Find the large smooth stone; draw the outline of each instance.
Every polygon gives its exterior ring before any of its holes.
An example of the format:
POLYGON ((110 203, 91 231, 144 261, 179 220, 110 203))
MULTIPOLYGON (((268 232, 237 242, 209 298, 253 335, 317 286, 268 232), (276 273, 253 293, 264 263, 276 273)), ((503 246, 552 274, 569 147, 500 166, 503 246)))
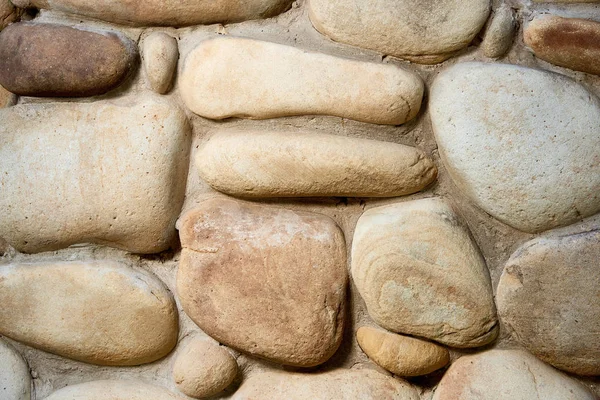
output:
POLYGON ((513 254, 506 265, 498 286, 497 297, 498 308, 503 321, 515 334, 516 339, 534 354, 543 360, 562 370, 581 375, 600 375, 600 230, 564 236, 552 236, 537 238, 525 244, 513 254), (532 310, 536 311, 532 319, 532 310))
POLYGON ((372 370, 337 370, 332 372, 312 374, 273 372, 255 374, 245 381, 232 398, 232 400, 283 400, 358 400, 418 400, 419 396, 414 388, 405 381, 387 376, 372 370))
POLYGON ((0 235, 19 251, 28 253, 54 250, 78 243, 96 243, 120 248, 137 253, 155 253, 168 249, 176 236, 175 225, 184 197, 191 134, 184 112, 161 97, 142 94, 114 102, 26 104, 0 110, 0 203, 0 235))
POLYGON ((50 262, 31 264, 14 264, 0 267, 0 333, 28 345, 69 358, 100 365, 139 365, 160 359, 171 351, 177 342, 178 330, 178 314, 173 297, 160 280, 140 269, 134 269, 113 261, 98 261, 76 262, 50 262))
POLYGON ((490 0, 350 0, 310 0, 308 4, 310 19, 318 31, 336 41, 372 50, 422 63, 438 63, 450 57, 457 51, 466 47, 475 37, 486 21, 490 10, 490 0))
POLYGON ((179 81, 180 92, 185 103, 193 112, 203 117, 217 120, 232 117, 260 119, 309 114, 330 115, 378 124, 401 124, 415 117, 420 110, 424 87, 423 81, 417 74, 389 64, 356 61, 308 51, 289 46, 243 38, 219 37, 214 39, 203 41, 187 55, 179 81))
POLYGON ((160 94, 164 94, 168 92, 171 87, 179 57, 179 51, 177 39, 163 32, 153 32, 144 39, 142 47, 142 56, 144 69, 151 88, 154 91, 160 94))
POLYGON ((600 101, 582 86, 561 75, 512 65, 475 63, 462 63, 447 69, 438 76, 431 89, 430 111, 433 128, 441 157, 458 189, 485 211, 508 225, 526 232, 538 232, 577 221, 600 211, 600 167, 597 151, 600 146, 600 101))
POLYGON ((461 348, 481 346, 494 340, 498 331, 496 313, 489 274, 484 261, 466 226, 446 203, 438 198, 429 198, 374 208, 365 212, 358 221, 353 239, 351 268, 353 280, 366 304, 369 314, 377 324, 391 331, 423 337, 451 346, 461 348))
POLYGON ((10 26, 0 33, 0 84, 13 93, 25 96, 70 97, 92 96, 105 93, 119 86, 127 77, 137 62, 137 45, 122 34, 106 31, 98 31, 51 24, 27 23, 18 23, 10 26))
POLYGON ((13 400, 31 400, 31 377, 28 365, 20 354, 9 344, 5 340, 0 340, 0 399, 13 400))
POLYGON ((209 199, 183 215, 178 223, 183 248, 177 278, 178 293, 184 310, 202 330, 220 342, 250 354, 282 364, 306 367, 321 364, 331 357, 341 342, 344 324, 347 277, 345 241, 341 230, 330 218, 318 214, 257 205, 223 198, 209 199))
POLYGON ((332 196, 389 197, 411 194, 424 188, 436 178, 437 170, 432 161, 421 150, 399 144, 308 132, 224 131, 214 135, 197 153, 196 164, 202 178, 217 190, 238 197, 291 197, 332 196))
POLYGON ((117 380, 99 380, 68 386, 58 390, 44 400, 185 400, 185 398, 179 396, 161 387, 140 381, 135 381, 125 380, 121 381, 117 380))
POLYGON ((545 364, 527 352, 518 350, 492 350, 481 353, 462 357, 452 364, 437 387, 432 400, 530 400, 534 399, 553 400, 596 400, 595 396, 579 383, 545 364))

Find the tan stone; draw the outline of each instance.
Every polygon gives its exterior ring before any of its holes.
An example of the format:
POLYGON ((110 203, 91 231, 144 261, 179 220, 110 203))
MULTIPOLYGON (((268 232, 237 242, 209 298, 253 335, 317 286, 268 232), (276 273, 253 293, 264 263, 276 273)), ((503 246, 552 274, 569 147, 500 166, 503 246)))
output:
POLYGON ((155 253, 168 249, 176 238, 175 225, 184 197, 191 134, 186 117, 182 110, 158 95, 142 94, 134 98, 126 97, 119 100, 88 103, 52 103, 19 105, 0 110, 0 168, 2 172, 0 204, 0 235, 19 251, 30 253, 59 249, 77 243, 95 243, 117 247, 136 253, 155 253))
POLYGON ((44 400, 185 400, 184 398, 176 395, 161 387, 140 381, 122 380, 124 381, 112 380, 100 380, 68 386, 62 389, 58 390, 44 400))
POLYGON ((168 92, 171 87, 175 73, 177 64, 179 57, 179 52, 177 40, 173 37, 163 32, 153 32, 144 39, 142 46, 142 55, 145 72, 151 88, 157 93, 162 94, 168 92))
POLYGON ((20 354, 10 344, 3 340, 0 340, 0 399, 13 400, 30 400, 32 383, 28 365, 20 354))
POLYGON ((485 32, 482 42, 480 46, 485 56, 491 58, 495 58, 502 57, 509 49, 513 43, 515 32, 517 26, 514 14, 512 8, 505 4, 503 4, 494 11, 494 15, 485 32))
POLYGON ((449 353, 447 349, 436 344, 415 338, 399 335, 379 329, 368 327, 360 327, 356 334, 357 340, 361 348, 371 360, 383 368, 399 376, 418 376, 428 374, 443 367, 449 363, 449 353))
POLYGON ((206 340, 198 339, 194 339, 178 354, 173 367, 173 378, 179 390, 188 396, 196 398, 203 398, 215 395, 227 388, 233 381, 238 373, 238 366, 236 361, 233 357, 226 349, 206 340))
POLYGON ((321 364, 331 357, 341 343, 344 324, 345 297, 347 281, 345 243, 342 232, 332 220, 323 215, 259 205, 222 198, 215 198, 206 201, 183 215, 178 223, 183 248, 177 278, 178 293, 183 309, 202 330, 220 342, 244 352, 282 364, 307 367, 321 364))
POLYGON ((187 55, 179 82, 180 91, 185 104, 195 113, 206 118, 217 119, 236 117, 260 119, 309 114, 330 115, 378 124, 401 124, 415 117, 420 110, 424 87, 423 81, 417 74, 389 64, 356 61, 308 51, 289 46, 243 38, 219 37, 201 43, 187 55))
POLYGON ((330 196, 390 197, 410 194, 421 190, 435 179, 438 171, 432 161, 420 150, 399 144, 331 135, 305 131, 297 132, 270 132, 254 131, 222 131, 216 134, 201 148, 196 157, 196 165, 203 179, 216 190, 238 197, 295 197, 330 196))
POLYGON ((0 0, 0 31, 13 22, 19 19, 22 10, 14 7, 10 0, 0 0))
POLYGON ((600 0, 533 0, 534 2, 543 3, 593 3, 600 2, 600 0))
POLYGON ((50 262, 31 264, 12 264, 0 268, 0 333, 28 345, 69 358, 100 365, 138 365, 151 362, 161 358, 170 352, 177 342, 178 330, 178 315, 173 296, 158 279, 141 269, 133 269, 117 262, 107 261, 92 261, 88 262, 50 262))
POLYGON ((0 109, 8 107, 14 105, 16 102, 16 95, 8 91, 0 85, 0 109))

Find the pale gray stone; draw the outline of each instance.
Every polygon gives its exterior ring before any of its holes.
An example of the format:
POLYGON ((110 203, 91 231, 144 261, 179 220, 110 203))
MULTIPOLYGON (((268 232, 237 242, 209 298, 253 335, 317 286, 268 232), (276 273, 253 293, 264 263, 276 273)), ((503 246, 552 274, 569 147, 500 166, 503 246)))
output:
POLYGON ((31 400, 31 378, 28 365, 20 354, 10 344, 3 340, 0 340, 0 399, 13 400, 31 400))
POLYGON ((68 386, 58 390, 44 400, 185 400, 185 398, 177 395, 159 386, 140 381, 124 380, 99 380, 68 386))
POLYGON ((503 4, 495 10, 493 17, 484 34, 482 42, 480 46, 485 56, 491 58, 495 58, 502 57, 509 49, 513 43, 516 27, 517 27, 515 17, 512 8, 505 4, 503 4))

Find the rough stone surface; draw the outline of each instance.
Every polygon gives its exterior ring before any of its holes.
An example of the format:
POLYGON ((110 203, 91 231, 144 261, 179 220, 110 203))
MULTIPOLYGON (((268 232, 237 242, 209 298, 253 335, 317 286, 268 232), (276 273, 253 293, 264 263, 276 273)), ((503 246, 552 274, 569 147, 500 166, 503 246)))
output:
POLYGON ((0 108, 5 108, 15 104, 16 102, 16 96, 12 93, 8 91, 0 85, 0 108))
POLYGON ((279 400, 283 399, 290 400, 357 400, 418 400, 419 396, 414 388, 407 382, 384 375, 372 370, 338 370, 333 372, 313 374, 308 374, 273 372, 254 375, 247 379, 231 399, 234 400, 279 400))
POLYGON ((220 342, 250 354, 283 364, 306 367, 321 364, 331 357, 341 342, 344 323, 345 296, 347 281, 345 244, 342 232, 332 220, 322 215, 257 205, 220 198, 215 198, 184 214, 178 223, 183 248, 177 278, 178 291, 183 309, 202 330, 220 342))
POLYGON ((176 236, 175 223, 183 201, 188 163, 190 133, 185 114, 172 104, 156 95, 141 95, 133 99, 129 97, 114 102, 25 104, 0 110, 0 192, 0 235, 19 251, 29 253, 59 249, 77 243, 97 243, 116 247, 137 253, 153 253, 168 249, 176 236))
POLYGON ((489 25, 486 30, 480 47, 486 57, 493 58, 502 57, 510 48, 513 42, 516 28, 517 27, 515 17, 512 8, 505 4, 503 4, 495 10, 494 15, 489 25))
POLYGON ((330 115, 379 124, 401 124, 415 117, 420 109, 424 88, 422 79, 414 73, 392 65, 358 61, 305 51, 294 47, 243 38, 219 37, 214 39, 203 41, 187 55, 179 82, 180 91, 185 104, 195 113, 206 118, 217 119, 236 117, 259 119, 298 115, 330 115))
POLYGON ((524 32, 524 41, 533 51, 537 57, 553 64, 579 71, 600 75, 600 37, 600 22, 575 18, 564 18, 557 16, 542 15, 535 18, 527 26, 524 32))
POLYGON ((495 339, 498 329, 490 279, 485 263, 468 230, 449 206, 439 198, 430 198, 389 205, 368 210, 360 218, 356 227, 352 249, 352 276, 373 320, 388 330, 424 337, 455 347, 463 348, 481 346, 495 339))
POLYGON ((238 366, 235 359, 226 349, 206 340, 199 339, 195 339, 186 346, 175 360, 173 368, 173 378, 179 390, 188 396, 196 398, 203 398, 215 395, 222 391, 232 383, 238 373, 238 366))
POLYGON ((133 381, 125 380, 121 381, 115 380, 102 380, 83 383, 66 387, 62 389, 58 390, 44 400, 184 400, 184 398, 176 395, 161 387, 139 381, 133 381))
POLYGON ((136 270, 119 263, 108 261, 92 261, 88 262, 51 262, 31 264, 13 264, 0 267, 0 333, 20 342, 62 356, 98 365, 137 365, 151 362, 161 358, 170 352, 177 342, 178 328, 178 314, 173 298, 162 282, 143 270, 136 270))
POLYGON ((564 236, 536 238, 522 246, 507 262, 498 287, 497 302, 504 323, 513 330, 517 339, 529 350, 541 359, 560 369, 580 375, 600 375, 600 230, 564 236))
POLYGON ((177 40, 173 37, 163 32, 155 32, 145 37, 142 47, 142 52, 143 64, 151 89, 158 93, 161 94, 168 92, 171 87, 179 57, 179 52, 177 40))
POLYGON ((527 352, 518 350, 492 350, 481 353, 462 357, 452 364, 436 389, 433 400, 528 400, 536 399, 553 400, 596 400, 595 396, 588 391, 585 387, 542 362, 527 352))
POLYGON ((195 162, 202 178, 217 190, 239 197, 294 197, 327 196, 392 197, 410 194, 421 190, 435 179, 438 171, 432 161, 420 150, 400 144, 308 132, 224 131, 214 135, 197 154, 195 162))
POLYGON ((384 330, 368 327, 360 327, 355 335, 360 346, 370 359, 383 368, 399 376, 418 376, 428 374, 449 364, 449 351, 443 347, 430 342, 411 337, 398 335, 384 330))
POLYGON ((31 378, 27 364, 20 354, 9 344, 5 340, 0 340, 0 399, 13 400, 31 400, 31 378))
POLYGON ((26 96, 69 97, 94 96, 105 93, 123 83, 137 62, 137 45, 121 34, 104 31, 94 31, 59 25, 23 22, 9 26, 0 33, 0 84, 13 93, 26 96))
POLYGON ((19 19, 21 13, 20 9, 14 7, 10 0, 0 0, 0 31, 13 22, 19 19))
POLYGON ((561 75, 513 65, 474 63, 462 63, 443 71, 435 80, 431 90, 430 112, 432 124, 442 159, 457 188, 482 209, 506 224, 526 232, 537 232, 572 223, 600 211, 600 160, 596 151, 600 146, 600 101, 582 86, 561 75))
POLYGON ((490 9, 490 0, 427 0, 423 1, 403 0, 390 0, 386 1, 368 0, 310 0, 308 4, 311 21, 318 31, 336 41, 372 50, 422 63, 438 63, 450 57, 457 51, 467 46, 474 38, 486 22, 490 9))

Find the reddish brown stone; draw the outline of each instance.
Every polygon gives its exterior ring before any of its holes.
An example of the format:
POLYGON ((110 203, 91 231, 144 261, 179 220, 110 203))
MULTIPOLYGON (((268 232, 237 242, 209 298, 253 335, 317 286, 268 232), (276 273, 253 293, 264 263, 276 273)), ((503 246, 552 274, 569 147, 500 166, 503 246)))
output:
POLYGON ((19 19, 22 12, 22 10, 16 7, 8 0, 0 0, 0 31, 13 22, 19 19))

